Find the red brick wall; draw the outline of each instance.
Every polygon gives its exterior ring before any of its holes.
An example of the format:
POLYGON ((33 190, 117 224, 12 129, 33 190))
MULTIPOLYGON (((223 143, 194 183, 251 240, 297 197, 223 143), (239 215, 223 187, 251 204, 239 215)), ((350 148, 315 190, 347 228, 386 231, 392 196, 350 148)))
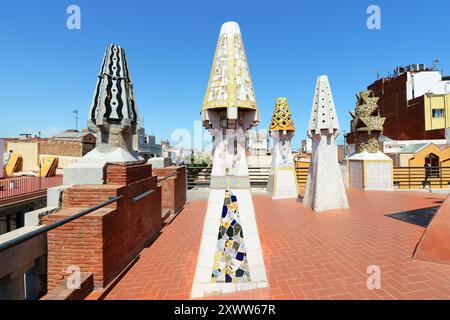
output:
POLYGON ((380 107, 381 116, 386 118, 384 126, 384 135, 395 140, 410 140, 433 139, 445 139, 445 130, 441 130, 425 131, 424 97, 418 97, 408 102, 406 88, 407 74, 405 73, 395 78, 384 78, 377 81, 368 87, 369 90, 373 90, 376 96, 381 98, 378 103, 380 107))
MULTIPOLYGON (((124 197, 116 202, 58 228, 48 233, 48 290, 53 289, 61 283, 66 275, 67 266, 76 265, 80 267, 82 272, 90 272, 94 274, 94 284, 96 288, 103 288, 111 282, 137 254, 140 250, 157 236, 162 226, 161 217, 161 188, 157 187, 156 177, 147 177, 151 171, 148 165, 142 164, 140 172, 141 180, 125 185, 93 185, 77 186, 64 191, 62 210, 47 217, 44 223, 51 223, 72 215, 86 208, 96 205, 117 194, 124 197), (131 200, 149 189, 156 191, 136 202, 131 200)), ((131 172, 124 177, 138 176, 139 171, 138 166, 122 166, 113 165, 107 168, 107 180, 117 182, 118 173, 126 172, 128 167, 131 172)))
POLYGON ((83 300, 93 291, 94 287, 93 274, 91 273, 82 273, 81 278, 81 283, 79 289, 70 289, 66 288, 65 283, 62 283, 50 293, 41 298, 41 300, 83 300))
POLYGON ((103 246, 104 272, 105 284, 109 283, 141 250, 146 245, 156 238, 162 227, 162 222, 161 213, 162 209, 161 198, 161 188, 157 187, 155 176, 129 185, 123 191, 124 199, 118 201, 118 214, 112 214, 105 217, 103 223, 103 235, 104 239, 103 246), (152 193, 136 202, 130 200, 148 190, 156 190, 152 193))
POLYGON ((109 164, 106 171, 107 176, 106 183, 109 184, 120 185, 124 185, 132 183, 152 176, 152 167, 150 164, 146 164, 142 162, 142 163, 132 165, 118 164, 109 164))
POLYGON ((177 213, 184 205, 186 201, 187 181, 187 174, 185 166, 176 167, 174 166, 163 168, 154 168, 153 173, 160 179, 168 176, 176 172, 176 176, 166 179, 157 184, 162 187, 162 208, 170 210, 172 214, 177 213))
MULTIPOLYGON (((122 193, 124 191, 118 191, 125 187, 121 185, 76 185, 63 193, 62 201, 63 199, 62 206, 64 208, 89 208, 108 200, 110 198, 122 193)), ((118 204, 112 203, 105 207, 108 208, 116 208, 118 204)))
MULTIPOLYGON (((103 282, 103 265, 104 265, 102 248, 104 240, 103 237, 103 216, 117 212, 113 209, 100 209, 93 213, 77 219, 48 233, 47 236, 48 249, 47 272, 47 288, 49 292, 60 285, 67 274, 67 268, 72 265, 78 266, 82 272, 90 272, 94 274, 94 281, 96 286, 102 286, 103 282)), ((50 215, 43 222, 47 224, 55 222, 79 212, 80 208, 69 208, 50 215)))

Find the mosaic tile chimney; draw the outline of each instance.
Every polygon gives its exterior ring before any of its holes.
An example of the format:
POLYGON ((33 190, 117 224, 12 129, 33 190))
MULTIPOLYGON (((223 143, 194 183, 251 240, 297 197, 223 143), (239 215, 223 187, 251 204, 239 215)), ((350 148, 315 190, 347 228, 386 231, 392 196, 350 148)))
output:
POLYGON ((269 131, 273 141, 272 156, 272 162, 268 185, 268 190, 272 195, 272 199, 294 198, 298 198, 298 193, 297 178, 295 169, 295 165, 291 149, 291 139, 294 137, 295 129, 292 117, 286 97, 278 97, 276 103, 272 117, 269 131))
POLYGON ((107 163, 129 163, 143 160, 132 147, 132 139, 138 125, 138 116, 133 86, 124 49, 118 45, 110 44, 106 48, 88 116, 88 129, 97 134, 96 147, 77 162, 68 166, 64 169, 63 178, 65 185, 91 184, 101 184, 105 182, 104 168, 107 163))
POLYGON ((208 84, 201 112, 203 125, 213 135, 213 162, 207 211, 205 219, 200 250, 191 294, 194 298, 248 289, 254 289, 268 285, 252 200, 245 149, 246 143, 246 132, 259 123, 259 113, 245 52, 239 25, 235 22, 226 22, 221 28, 208 84))

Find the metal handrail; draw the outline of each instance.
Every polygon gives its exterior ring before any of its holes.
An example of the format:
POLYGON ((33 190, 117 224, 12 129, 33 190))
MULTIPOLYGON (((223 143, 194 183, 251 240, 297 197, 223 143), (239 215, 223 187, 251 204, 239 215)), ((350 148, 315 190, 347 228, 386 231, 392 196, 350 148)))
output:
POLYGON ((149 190, 145 192, 144 192, 133 198, 132 197, 132 202, 136 202, 145 197, 153 193, 154 192, 156 191, 154 190, 149 190))
POLYGON ((74 220, 106 206, 117 201, 123 197, 123 195, 118 195, 120 196, 113 197, 91 208, 82 211, 76 214, 51 224, 30 232, 13 239, 0 244, 0 252, 26 241, 42 234, 50 231, 74 220))

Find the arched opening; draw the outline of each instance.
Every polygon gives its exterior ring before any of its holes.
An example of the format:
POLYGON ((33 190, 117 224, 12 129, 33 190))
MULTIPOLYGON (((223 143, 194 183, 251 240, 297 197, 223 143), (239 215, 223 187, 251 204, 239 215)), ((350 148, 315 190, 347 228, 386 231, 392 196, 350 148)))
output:
POLYGON ((435 177, 439 177, 440 173, 439 171, 440 161, 439 156, 435 155, 434 153, 430 153, 426 158, 425 156, 425 165, 430 167, 430 176, 435 177))

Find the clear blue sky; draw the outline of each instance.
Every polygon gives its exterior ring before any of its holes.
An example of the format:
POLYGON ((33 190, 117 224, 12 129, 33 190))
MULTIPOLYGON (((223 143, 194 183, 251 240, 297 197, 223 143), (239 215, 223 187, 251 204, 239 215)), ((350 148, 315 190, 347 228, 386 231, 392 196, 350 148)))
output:
POLYGON ((283 1, 279 1, 143 0, 130 0, 126 1, 82 0, 9 1, 0 0, 0 71, 0 137, 15 136, 21 133, 36 133, 40 130, 46 136, 75 126, 72 110, 80 109, 80 122, 84 127, 105 47, 110 43, 119 44, 126 49, 139 111, 144 118, 146 131, 160 138, 170 138, 172 131, 178 128, 193 130, 195 120, 201 119, 199 112, 206 87, 220 27, 223 22, 233 20, 240 24, 261 115, 260 127, 267 129, 276 97, 287 96, 297 130, 294 142, 295 149, 306 135, 306 127, 309 117, 316 77, 322 74, 329 76, 342 130, 349 130, 348 112, 354 105, 356 92, 364 89, 376 79, 377 72, 386 75, 399 65, 414 63, 431 64, 435 58, 441 58, 440 68, 450 73, 450 46, 448 18, 450 4, 448 0, 415 1, 407 0, 283 1), (367 7, 371 4, 380 5, 382 12, 382 30, 370 30, 366 27, 367 7), (71 3, 81 7, 81 30, 67 30, 66 25, 66 9, 71 3))

